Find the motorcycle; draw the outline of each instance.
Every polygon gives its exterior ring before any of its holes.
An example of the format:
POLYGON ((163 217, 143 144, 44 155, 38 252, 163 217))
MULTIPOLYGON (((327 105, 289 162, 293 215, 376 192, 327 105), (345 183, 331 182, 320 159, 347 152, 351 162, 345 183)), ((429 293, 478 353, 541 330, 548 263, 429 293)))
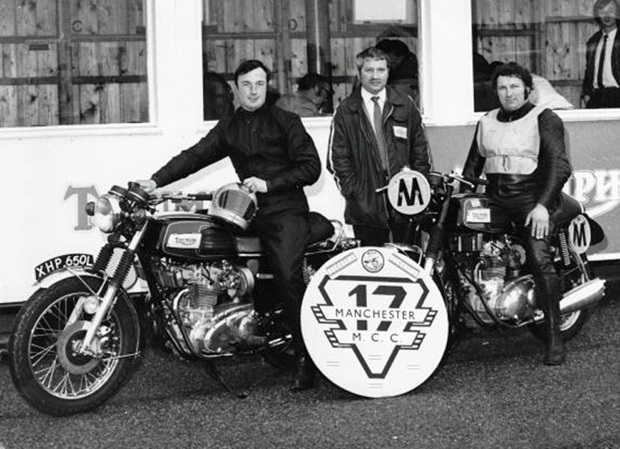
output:
MULTIPOLYGON (((227 184, 213 193, 200 194, 162 193, 151 196, 133 182, 126 188, 115 186, 86 208, 94 225, 108 237, 91 267, 66 267, 61 279, 37 290, 22 307, 16 319, 9 345, 9 363, 13 382, 24 399, 39 411, 53 415, 67 415, 95 409, 111 397, 127 382, 137 366, 147 340, 187 361, 202 362, 208 373, 232 392, 232 388, 218 370, 215 361, 236 356, 260 354, 270 364, 279 368, 290 368, 293 363, 291 340, 274 287, 268 261, 257 236, 247 231, 257 210, 256 197, 236 183, 227 184), (207 211, 162 213, 157 207, 168 201, 210 202, 207 211), (123 284, 132 266, 147 290, 147 294, 131 294, 123 284), (113 254, 119 250, 122 255, 112 272, 113 254)), ((311 235, 304 259, 304 277, 307 281, 323 263, 334 255, 358 245, 356 240, 345 237, 341 223, 310 212, 311 235)))
MULTIPOLYGON (((526 264, 525 250, 516 231, 506 216, 493 207, 485 194, 475 192, 477 186, 486 184, 486 180, 465 178, 457 173, 424 175, 416 171, 405 169, 392 177, 387 185, 376 192, 384 196, 386 206, 409 217, 409 235, 404 243, 389 243, 381 247, 361 247, 338 254, 318 270, 307 288, 301 310, 302 333, 309 353, 319 370, 334 384, 357 395, 374 398, 401 395, 414 390, 432 376, 464 331, 477 328, 498 329, 516 329, 526 327, 539 339, 546 339, 544 315, 537 302, 535 281, 526 264), (458 193, 459 184, 466 184, 475 189, 473 193, 458 193)), ((586 321, 590 308, 605 295, 605 280, 593 278, 586 253, 588 246, 602 241, 604 235, 600 226, 585 213, 577 201, 566 195, 554 219, 557 225, 552 238, 556 270, 560 278, 563 296, 560 302, 560 334, 565 341, 574 338, 586 321)))
MULTIPOLYGON (((451 334, 455 334, 459 329, 476 327, 513 329, 527 326, 535 337, 542 340, 546 339, 544 316, 536 300, 536 286, 532 274, 528 273, 524 248, 511 222, 505 214, 492 207, 489 198, 476 188, 489 184, 485 179, 473 179, 454 172, 449 174, 431 173, 427 176, 405 169, 390 181, 387 194, 389 204, 396 210, 409 215, 413 206, 418 229, 426 232, 429 237, 424 251, 419 247, 407 249, 424 267, 427 272, 434 275, 443 292, 451 326, 451 334), (457 193, 457 183, 469 186, 474 192, 457 193), (414 191, 408 191, 406 186, 414 186, 414 191)), ((586 251, 590 246, 601 242, 605 236, 602 228, 586 214, 582 206, 569 195, 562 193, 562 202, 554 218, 557 225, 552 238, 552 247, 555 254, 555 267, 560 279, 563 297, 560 302, 560 334, 565 341, 575 337, 586 321, 590 307, 603 298, 605 291, 605 280, 593 278, 586 251)))

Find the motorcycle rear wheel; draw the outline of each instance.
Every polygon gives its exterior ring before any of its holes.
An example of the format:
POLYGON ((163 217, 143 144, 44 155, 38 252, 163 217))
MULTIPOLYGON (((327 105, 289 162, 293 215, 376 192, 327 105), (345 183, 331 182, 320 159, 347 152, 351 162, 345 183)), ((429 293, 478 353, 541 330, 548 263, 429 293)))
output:
POLYGON ((280 340, 280 344, 269 348, 264 351, 262 355, 265 362, 277 369, 286 371, 291 370, 295 367, 295 353, 292 340, 291 333, 283 316, 284 312, 281 308, 276 308, 265 321, 261 323, 261 327, 270 341, 275 341, 280 340))
POLYGON ((88 296, 100 289, 103 280, 93 277, 80 279, 72 277, 60 281, 45 289, 40 289, 27 301, 18 314, 9 344, 9 363, 13 381, 20 394, 34 408, 49 415, 64 416, 93 410, 113 396, 129 379, 139 359, 137 354, 139 337, 139 330, 137 314, 127 295, 121 290, 109 317, 101 324, 105 334, 95 337, 104 354, 100 359, 79 354, 76 349, 85 334, 88 323, 83 314, 74 325, 66 326, 70 314, 80 297, 88 296))
MULTIPOLYGON (((568 341, 575 337, 578 334, 588 318, 589 314, 587 310, 580 310, 568 314, 560 315, 560 323, 559 327, 561 336, 564 341, 568 341)), ((544 342, 548 339, 546 327, 546 322, 531 324, 529 327, 530 332, 538 339, 544 342)))
MULTIPOLYGON (((561 314, 559 328, 561 337, 564 341, 568 341, 575 337, 580 331, 589 317, 589 312, 587 308, 566 314, 561 314)), ((563 287, 564 293, 577 286, 582 283, 582 270, 573 270, 571 275, 567 276, 560 266, 558 270, 563 287)), ((545 321, 529 325, 529 329, 536 338, 544 342, 548 339, 545 321)), ((572 257, 582 257, 586 263, 584 265, 587 277, 590 278, 592 275, 591 271, 584 256, 579 256, 573 252, 572 257)))

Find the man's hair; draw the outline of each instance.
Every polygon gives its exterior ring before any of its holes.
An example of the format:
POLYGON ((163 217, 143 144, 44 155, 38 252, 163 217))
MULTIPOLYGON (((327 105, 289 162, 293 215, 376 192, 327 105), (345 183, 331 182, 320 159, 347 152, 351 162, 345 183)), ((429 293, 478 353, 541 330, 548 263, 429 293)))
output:
POLYGON ((389 70, 390 64, 390 59, 386 52, 376 47, 370 47, 360 52, 356 57, 356 66, 359 73, 366 59, 379 60, 385 60, 389 70))
POLYGON ((269 69, 265 66, 263 62, 258 60, 248 60, 241 63, 235 71, 234 74, 234 79, 235 85, 239 86, 237 82, 240 76, 250 72, 255 69, 260 68, 265 72, 267 77, 267 81, 269 81, 271 77, 271 73, 269 69))
POLYGON ((325 76, 319 74, 313 73, 308 73, 299 79, 297 83, 299 91, 307 91, 312 89, 317 86, 326 91, 327 92, 331 92, 331 87, 328 80, 325 76))
POLYGON ((515 62, 509 62, 497 66, 493 74, 492 79, 492 87, 493 91, 497 91, 497 79, 501 76, 510 77, 514 77, 518 78, 522 80, 526 88, 533 89, 533 83, 532 76, 528 69, 520 65, 515 62))
MULTIPOLYGON (((613 3, 616 7, 616 13, 619 14, 620 12, 620 2, 617 0, 596 0, 593 6, 593 16, 595 20, 598 24, 602 26, 602 24, 598 15, 598 10, 608 5, 613 3)), ((620 21, 617 16, 616 21, 618 24, 620 21)))
POLYGON ((376 44, 375 48, 382 50, 388 54, 392 54, 398 56, 405 56, 409 54, 410 50, 406 43, 396 39, 384 39, 376 44))

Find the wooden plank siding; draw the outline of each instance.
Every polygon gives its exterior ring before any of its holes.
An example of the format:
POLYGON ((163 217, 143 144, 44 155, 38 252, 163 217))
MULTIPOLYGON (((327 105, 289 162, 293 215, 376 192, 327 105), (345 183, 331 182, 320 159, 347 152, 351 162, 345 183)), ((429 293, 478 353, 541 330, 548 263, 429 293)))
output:
POLYGON ((582 107, 580 100, 581 86, 585 69, 585 45, 587 40, 598 29, 592 17, 593 0, 472 0, 472 8, 474 39, 474 49, 484 56, 488 62, 499 61, 516 61, 524 65, 533 72, 549 80, 556 90, 576 107, 582 107))
POLYGON ((0 127, 43 126, 69 124, 93 124, 139 122, 148 121, 146 22, 143 0, 0 0, 0 127))
MULTIPOLYGON (((260 59, 273 70, 272 88, 281 94, 291 93, 296 81, 308 72, 306 8, 304 0, 251 0, 251 8, 246 0, 203 0, 203 47, 204 67, 223 76, 229 83, 233 83, 233 72, 240 62, 249 59, 260 59), (287 15, 277 14, 282 1, 286 1, 287 15), (279 76, 281 71, 288 76, 279 76), (250 8, 253 14, 246 13, 250 8), (281 38, 285 42, 276 42, 281 38), (279 15, 284 19, 278 21, 279 15)), ((355 56, 364 49, 375 44, 384 37, 391 36, 404 40, 413 52, 417 53, 417 21, 396 28, 390 24, 355 24, 353 18, 353 0, 330 0, 329 5, 331 72, 334 91, 334 107, 342 99, 350 94, 356 78, 355 56)), ((412 7, 417 11, 417 0, 412 0, 412 7)))

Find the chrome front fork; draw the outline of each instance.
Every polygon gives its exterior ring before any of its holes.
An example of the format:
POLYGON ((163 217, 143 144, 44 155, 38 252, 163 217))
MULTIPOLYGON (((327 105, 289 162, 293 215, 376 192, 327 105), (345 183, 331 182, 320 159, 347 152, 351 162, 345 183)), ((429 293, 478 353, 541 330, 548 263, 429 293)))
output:
POLYGON ((124 252, 114 274, 108 281, 104 296, 101 298, 101 302, 94 315, 87 330, 79 352, 81 354, 93 356, 96 355, 96 346, 92 348, 94 338, 104 319, 111 309, 119 289, 120 289, 135 258, 136 250, 142 239, 146 228, 146 223, 133 237, 127 248, 124 252))

